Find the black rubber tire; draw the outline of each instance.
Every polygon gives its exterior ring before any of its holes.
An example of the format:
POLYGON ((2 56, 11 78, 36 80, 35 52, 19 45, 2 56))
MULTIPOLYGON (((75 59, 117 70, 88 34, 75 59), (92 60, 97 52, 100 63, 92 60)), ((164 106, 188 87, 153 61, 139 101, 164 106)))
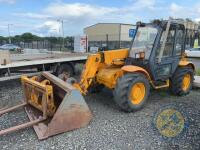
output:
POLYGON ((5 74, 1 73, 0 72, 0 77, 5 77, 5 74))
POLYGON ((6 72, 7 74, 6 70, 1 70, 0 73, 0 77, 5 77, 6 72))
POLYGON ((175 95, 181 96, 189 94, 192 88, 192 84, 194 80, 194 69, 192 67, 188 66, 189 67, 181 67, 177 68, 177 69, 173 76, 170 80, 170 91, 175 95), (191 82, 190 82, 191 84, 187 91, 184 91, 182 88, 182 84, 184 75, 189 73, 191 76, 191 82))
POLYGON ((59 66, 57 70, 57 76, 58 76, 64 73, 65 72, 69 73, 70 77, 74 75, 74 71, 73 67, 69 64, 63 64, 59 66))
POLYGON ((145 75, 144 75, 140 73, 129 73, 124 75, 120 78, 119 78, 113 93, 114 93, 114 99, 117 104, 123 111, 128 112, 136 111, 142 108, 144 105, 149 95, 150 89, 149 81, 148 80, 145 75), (129 98, 130 93, 131 89, 134 84, 139 83, 137 82, 141 82, 144 83, 145 87, 145 96, 143 100, 138 104, 133 104, 129 98))

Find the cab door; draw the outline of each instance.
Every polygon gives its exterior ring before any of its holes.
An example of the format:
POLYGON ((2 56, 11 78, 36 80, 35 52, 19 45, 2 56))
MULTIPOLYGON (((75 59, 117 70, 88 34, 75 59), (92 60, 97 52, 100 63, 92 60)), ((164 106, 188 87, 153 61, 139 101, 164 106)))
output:
POLYGON ((164 39, 166 32, 164 29, 161 34, 160 39, 158 42, 155 55, 157 55, 156 56, 154 60, 154 66, 153 75, 155 80, 163 80, 163 81, 168 79, 172 76, 176 69, 180 60, 181 55, 181 51, 184 47, 183 48, 184 31, 179 29, 177 29, 176 25, 171 25, 169 29, 169 30, 163 53, 162 58, 161 56, 161 60, 159 63, 158 59, 161 49, 164 39))

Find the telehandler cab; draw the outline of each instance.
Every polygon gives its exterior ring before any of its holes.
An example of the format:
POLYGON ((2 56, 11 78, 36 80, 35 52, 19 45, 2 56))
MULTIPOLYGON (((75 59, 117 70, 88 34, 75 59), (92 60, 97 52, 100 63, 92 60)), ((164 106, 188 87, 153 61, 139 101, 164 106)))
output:
POLYGON ((26 77, 22 77, 22 82, 25 98, 24 104, 5 110, 1 111, 0 115, 20 107, 24 106, 31 122, 14 127, 13 128, 0 131, 0 135, 1 135, 23 128, 30 126, 33 126, 40 140, 56 134, 79 128, 85 126, 90 122, 92 115, 82 95, 86 95, 89 89, 101 85, 113 90, 114 96, 114 100, 121 109, 127 112, 131 112, 142 108, 148 98, 151 87, 155 89, 168 88, 176 95, 185 95, 189 93, 192 87, 195 67, 185 56, 185 40, 187 27, 186 25, 175 20, 169 20, 167 21, 155 21, 149 24, 138 22, 137 25, 137 31, 130 49, 123 49, 98 52, 99 53, 89 55, 81 76, 79 83, 69 79, 70 84, 60 79, 49 73, 45 72, 39 77, 34 77, 30 78, 26 77))

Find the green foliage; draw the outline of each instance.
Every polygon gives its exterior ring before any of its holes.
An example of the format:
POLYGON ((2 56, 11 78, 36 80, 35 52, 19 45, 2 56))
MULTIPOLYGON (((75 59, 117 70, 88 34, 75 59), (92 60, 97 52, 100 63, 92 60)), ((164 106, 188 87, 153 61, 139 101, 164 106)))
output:
POLYGON ((45 37, 45 40, 47 40, 53 44, 58 43, 59 39, 56 37, 45 37))
POLYGON ((1 36, 0 37, 0 43, 2 43, 8 40, 8 38, 1 36))
POLYGON ((197 68, 196 71, 196 73, 199 77, 200 75, 200 68, 197 68))
POLYGON ((21 35, 21 39, 25 42, 28 42, 40 40, 40 37, 37 36, 32 34, 33 33, 25 33, 21 35))
POLYGON ((6 38, 2 36, 0 36, 0 40, 6 40, 6 38))

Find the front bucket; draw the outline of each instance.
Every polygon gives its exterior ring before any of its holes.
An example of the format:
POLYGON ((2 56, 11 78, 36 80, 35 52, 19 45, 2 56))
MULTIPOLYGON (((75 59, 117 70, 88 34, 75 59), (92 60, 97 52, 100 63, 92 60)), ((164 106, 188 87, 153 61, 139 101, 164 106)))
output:
MULTIPOLYGON (((49 121, 42 123, 33 126, 36 133, 39 139, 44 139, 57 134, 69 131, 83 127, 87 126, 92 118, 92 115, 85 101, 79 91, 75 90, 70 93, 65 95, 65 96, 62 102, 59 106, 56 112, 52 118, 51 117, 49 121)), ((28 116, 31 121, 36 119, 39 115, 39 111, 34 109, 36 108, 28 107, 26 109, 28 116)))
MULTIPOLYGON (((53 95, 56 107, 56 110, 53 116, 49 117, 49 115, 47 121, 38 124, 33 126, 39 139, 44 139, 57 134, 77 129, 85 126, 88 125, 92 118, 92 114, 81 93, 75 88, 71 85, 58 78, 51 74, 47 72, 43 72, 42 75, 41 80, 48 80, 53 89, 53 95)), ((35 107, 26 107, 26 111, 30 120, 34 120, 40 116, 41 116, 41 111, 40 111, 35 107)))
POLYGON ((91 112, 90 112, 88 107, 84 100, 78 91, 72 91, 71 93, 66 95, 52 119, 50 123, 48 125, 48 129, 45 136, 51 136, 60 133, 73 130, 76 129, 86 126, 90 121, 92 117, 91 112))
POLYGON ((11 132, 16 131, 16 129, 20 129, 28 127, 33 126, 36 133, 39 139, 44 139, 57 134, 77 129, 86 126, 90 122, 92 118, 92 114, 81 93, 75 88, 71 85, 65 82, 51 74, 46 72, 45 72, 39 77, 31 77, 33 78, 22 77, 22 84, 24 92, 25 103, 6 110, 2 110, 2 114, 12 111, 24 105, 27 114, 30 120, 30 122, 1 131, 1 135, 11 132))

